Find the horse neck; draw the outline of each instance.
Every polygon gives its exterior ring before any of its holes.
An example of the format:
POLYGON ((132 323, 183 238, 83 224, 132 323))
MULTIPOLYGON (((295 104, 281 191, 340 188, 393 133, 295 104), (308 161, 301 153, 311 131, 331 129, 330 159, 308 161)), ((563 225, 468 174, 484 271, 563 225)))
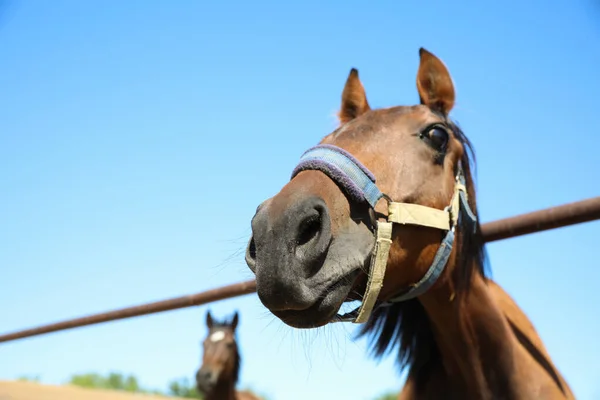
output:
POLYGON ((433 334, 441 356, 440 365, 436 369, 445 375, 454 392, 462 393, 467 398, 492 399, 492 392, 495 398, 517 399, 521 384, 515 370, 516 344, 508 323, 486 284, 485 278, 479 273, 474 273, 468 293, 455 295, 453 280, 449 279, 436 288, 420 297, 420 301, 428 316, 433 334))

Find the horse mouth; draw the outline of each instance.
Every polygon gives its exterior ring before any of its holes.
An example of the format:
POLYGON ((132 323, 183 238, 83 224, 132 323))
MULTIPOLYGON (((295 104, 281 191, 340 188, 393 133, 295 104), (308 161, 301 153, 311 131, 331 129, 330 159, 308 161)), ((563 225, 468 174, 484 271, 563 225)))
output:
POLYGON ((343 303, 350 300, 350 295, 355 286, 355 282, 361 273, 361 269, 355 269, 332 284, 318 296, 316 301, 308 307, 302 310, 272 310, 273 314, 280 319, 286 324, 294 328, 305 329, 315 328, 326 325, 336 318, 343 303))

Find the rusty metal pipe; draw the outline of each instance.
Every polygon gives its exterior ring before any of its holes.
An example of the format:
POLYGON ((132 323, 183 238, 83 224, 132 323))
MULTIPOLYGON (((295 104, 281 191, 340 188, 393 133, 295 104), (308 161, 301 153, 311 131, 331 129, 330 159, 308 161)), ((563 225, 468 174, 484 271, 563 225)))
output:
POLYGON ((600 219, 600 196, 597 197, 549 208, 491 222, 482 225, 482 233, 486 242, 490 242, 524 235, 586 222, 600 219))
MULTIPOLYGON (((74 319, 11 333, 0 336, 0 343, 11 341, 63 330, 161 312, 200 305, 216 301, 252 293, 256 291, 256 282, 251 280, 205 291, 199 293, 116 310, 74 319)), ((550 208, 492 222, 482 225, 482 232, 486 242, 494 241, 576 224, 600 219, 600 196, 589 199, 550 208)))
POLYGON ((250 280, 217 288, 194 294, 120 309, 64 321, 21 331, 7 334, 0 336, 0 343, 48 333, 90 325, 167 311, 195 306, 252 293, 256 291, 256 284, 254 280, 250 280))

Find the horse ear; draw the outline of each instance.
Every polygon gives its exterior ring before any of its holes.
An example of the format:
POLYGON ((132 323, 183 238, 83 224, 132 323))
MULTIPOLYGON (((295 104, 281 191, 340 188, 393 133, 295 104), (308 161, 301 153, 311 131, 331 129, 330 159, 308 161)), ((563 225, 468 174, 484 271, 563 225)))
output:
POLYGON ((213 326, 213 319, 210 310, 208 310, 206 316, 206 324, 209 329, 211 329, 213 326))
POLYGON ((341 123, 345 123, 370 110, 365 91, 363 86, 359 78, 357 69, 352 68, 347 79, 342 95, 341 109, 338 113, 338 117, 341 123))
POLYGON ((239 320, 239 316, 238 311, 235 311, 235 313, 232 319, 231 326, 232 330, 235 330, 238 324, 239 320))
POLYGON ((443 62, 434 55, 423 48, 419 48, 420 62, 417 77, 417 87, 420 98, 421 104, 427 105, 430 109, 441 112, 446 117, 454 106, 455 96, 454 87, 449 73, 443 62))

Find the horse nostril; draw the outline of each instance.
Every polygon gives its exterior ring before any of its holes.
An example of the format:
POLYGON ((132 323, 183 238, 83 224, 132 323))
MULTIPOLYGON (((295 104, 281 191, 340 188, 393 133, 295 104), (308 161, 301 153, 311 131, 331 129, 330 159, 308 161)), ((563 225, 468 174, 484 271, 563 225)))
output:
POLYGON ((251 271, 255 272, 256 258, 256 247, 253 235, 249 242, 246 250, 245 259, 247 264, 251 271))
POLYGON ((254 237, 252 237, 249 243, 248 250, 248 254, 251 259, 256 259, 256 248, 255 244, 254 237))
POLYGON ((296 243, 298 247, 302 246, 306 244, 312 240, 317 237, 321 229, 322 224, 321 219, 321 214, 316 210, 317 212, 309 216, 303 220, 300 224, 296 243))
POLYGON ((289 237, 288 247, 293 249, 297 264, 301 268, 303 277, 308 277, 318 272, 323 265, 331 239, 331 222, 326 203, 320 198, 314 196, 303 201, 296 210, 292 210, 294 214, 291 220, 295 222, 296 228, 289 237))
POLYGON ((209 371, 203 371, 198 374, 197 381, 199 384, 205 387, 212 385, 212 384, 214 380, 214 375, 209 371))

